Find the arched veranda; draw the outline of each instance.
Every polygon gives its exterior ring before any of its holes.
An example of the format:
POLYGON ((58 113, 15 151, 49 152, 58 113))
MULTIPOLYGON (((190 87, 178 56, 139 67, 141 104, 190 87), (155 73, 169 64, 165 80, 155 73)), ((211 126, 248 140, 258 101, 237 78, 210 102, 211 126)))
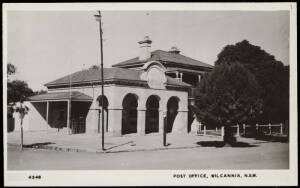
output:
POLYGON ((122 135, 126 134, 137 133, 137 113, 138 99, 137 95, 130 93, 124 97, 122 104, 123 108, 122 113, 122 126, 121 131, 122 135))
POLYGON ((170 98, 167 103, 167 131, 168 133, 172 132, 174 122, 176 117, 178 113, 179 101, 180 101, 178 97, 173 96, 173 97, 170 98))
POLYGON ((101 114, 97 114, 99 115, 98 120, 98 133, 100 133, 102 129, 102 113, 105 113, 104 114, 104 118, 105 132, 108 132, 108 109, 109 103, 107 97, 105 95, 101 95, 97 97, 97 102, 100 109, 101 111, 102 109, 102 104, 103 106, 104 111, 105 112, 101 112, 101 114))
POLYGON ((146 134, 148 133, 159 132, 159 102, 160 98, 159 97, 155 95, 152 95, 147 99, 146 104, 146 125, 145 130, 146 134))

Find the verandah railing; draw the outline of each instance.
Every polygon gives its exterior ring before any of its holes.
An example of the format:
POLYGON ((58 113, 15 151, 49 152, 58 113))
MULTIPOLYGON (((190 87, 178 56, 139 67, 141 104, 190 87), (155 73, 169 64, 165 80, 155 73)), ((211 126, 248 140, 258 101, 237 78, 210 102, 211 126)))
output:
POLYGON ((85 133, 85 129, 86 125, 85 126, 86 121, 85 123, 85 118, 81 117, 80 118, 72 119, 71 124, 71 126, 72 134, 76 134, 85 133))

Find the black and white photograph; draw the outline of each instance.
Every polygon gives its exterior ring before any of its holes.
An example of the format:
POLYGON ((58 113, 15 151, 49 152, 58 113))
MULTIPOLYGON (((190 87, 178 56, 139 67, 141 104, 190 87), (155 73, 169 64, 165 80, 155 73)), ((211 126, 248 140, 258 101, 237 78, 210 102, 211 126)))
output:
POLYGON ((107 185, 192 185, 196 186, 207 185, 297 185, 298 157, 297 144, 297 65, 296 50, 297 46, 296 3, 161 3, 113 3, 18 4, 8 3, 3 5, 3 101, 4 185, 9 186, 46 185, 50 186, 107 185))

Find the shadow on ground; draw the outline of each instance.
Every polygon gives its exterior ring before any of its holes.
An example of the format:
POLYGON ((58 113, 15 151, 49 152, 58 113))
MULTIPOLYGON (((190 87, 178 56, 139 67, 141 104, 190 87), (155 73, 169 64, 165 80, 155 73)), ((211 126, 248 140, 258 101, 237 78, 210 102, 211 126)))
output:
POLYGON ((46 142, 42 143, 37 143, 25 145, 22 146, 25 148, 39 148, 43 146, 46 146, 51 144, 55 144, 56 143, 49 142, 46 142))
POLYGON ((267 135, 263 133, 259 132, 258 134, 250 134, 242 135, 246 138, 253 138, 257 140, 259 140, 271 142, 278 142, 285 143, 289 142, 289 137, 286 135, 267 135))
POLYGON ((269 135, 265 135, 263 136, 258 136, 254 139, 259 140, 260 140, 272 142, 278 142, 285 143, 289 142, 289 138, 288 137, 276 136, 269 135))
POLYGON ((236 147, 240 148, 247 147, 257 147, 257 145, 253 145, 248 143, 242 142, 237 142, 230 145, 228 144, 226 144, 222 141, 202 141, 195 143, 203 147, 236 147))

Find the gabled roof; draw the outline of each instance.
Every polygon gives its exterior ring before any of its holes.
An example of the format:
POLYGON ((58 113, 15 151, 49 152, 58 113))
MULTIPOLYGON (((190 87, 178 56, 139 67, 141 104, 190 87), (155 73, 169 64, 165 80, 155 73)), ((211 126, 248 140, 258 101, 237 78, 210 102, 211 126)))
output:
POLYGON ((73 101, 91 101, 93 100, 92 97, 89 96, 78 91, 72 91, 70 92, 59 92, 51 93, 41 94, 29 97, 28 100, 29 101, 39 101, 56 100, 67 100, 71 99, 73 101))
MULTIPOLYGON (((146 81, 141 79, 140 76, 143 71, 141 70, 130 69, 120 68, 115 67, 113 68, 105 68, 103 69, 104 75, 104 84, 109 83, 116 83, 126 84, 130 83, 132 84, 147 85, 146 81)), ((53 86, 65 85, 67 86, 71 83, 72 85, 77 84, 83 84, 85 83, 89 85, 92 82, 101 82, 101 69, 87 69, 85 70, 79 71, 74 73, 45 84, 46 87, 53 86)), ((183 82, 167 76, 167 85, 170 86, 177 86, 186 87, 191 86, 188 84, 183 82)))
MULTIPOLYGON (((162 61, 168 63, 176 63, 184 65, 195 66, 200 67, 213 68, 213 66, 205 63, 188 57, 177 53, 173 53, 161 50, 156 50, 152 52, 151 51, 151 56, 147 61, 162 61)), ((135 58, 115 64, 111 67, 121 67, 129 65, 142 64, 146 62, 146 61, 140 61, 138 57, 135 57, 135 58)))

